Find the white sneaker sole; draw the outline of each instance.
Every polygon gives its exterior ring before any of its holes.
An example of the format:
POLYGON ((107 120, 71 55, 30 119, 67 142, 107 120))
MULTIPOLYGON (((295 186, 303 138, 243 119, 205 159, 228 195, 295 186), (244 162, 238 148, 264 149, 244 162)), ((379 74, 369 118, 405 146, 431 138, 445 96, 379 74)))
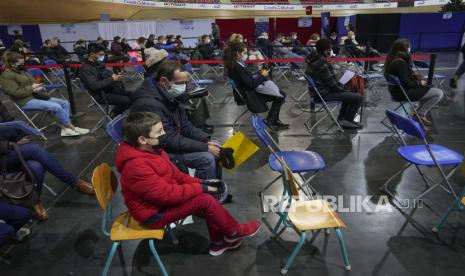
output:
POLYGON ((232 243, 240 239, 251 237, 255 236, 260 230, 261 228, 261 224, 260 224, 256 231, 253 233, 247 236, 240 237, 233 239, 229 239, 225 237, 224 240, 229 243, 232 243))
POLYGON ((229 250, 236 249, 242 245, 242 241, 237 244, 237 245, 229 247, 226 247, 218 251, 215 251, 209 250, 209 254, 212 256, 217 256, 222 255, 225 251, 229 250))

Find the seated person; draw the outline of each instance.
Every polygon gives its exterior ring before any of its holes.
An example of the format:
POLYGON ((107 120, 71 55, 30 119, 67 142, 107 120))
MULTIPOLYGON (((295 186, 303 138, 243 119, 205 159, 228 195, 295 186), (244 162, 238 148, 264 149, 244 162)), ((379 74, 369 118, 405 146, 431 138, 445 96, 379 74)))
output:
POLYGON ((309 54, 310 52, 311 51, 307 48, 303 47, 302 43, 298 40, 298 37, 296 32, 292 32, 291 34, 290 32, 290 39, 291 37, 290 43, 292 47, 292 51, 295 53, 299 55, 305 56, 309 54))
MULTIPOLYGON (((112 42, 110 47, 110 51, 106 58, 105 62, 108 63, 119 63, 128 62, 129 58, 125 52, 124 53, 122 48, 121 41, 121 37, 119 36, 115 36, 113 42, 112 42)), ((113 72, 115 73, 119 73, 123 71, 123 67, 119 66, 114 66, 113 68, 113 72)))
POLYGON ((214 49, 211 44, 210 38, 209 35, 203 35, 201 38, 201 43, 202 44, 198 45, 198 49, 201 55, 204 60, 210 60, 214 59, 215 54, 214 49))
POLYGON ((154 46, 154 48, 159 49, 164 49, 169 52, 176 50, 177 46, 177 44, 175 43, 171 44, 167 44, 167 40, 164 36, 160 36, 158 37, 158 41, 154 46))
POLYGON ((157 71, 156 77, 147 78, 135 91, 135 100, 131 107, 131 113, 144 111, 156 113, 161 117, 167 138, 167 145, 166 150, 170 155, 170 157, 179 161, 176 165, 196 169, 196 177, 204 179, 220 178, 221 174, 221 168, 217 167, 215 157, 219 157, 220 150, 220 146, 210 141, 210 135, 195 127, 188 119, 184 104, 186 100, 186 84, 189 79, 189 75, 181 64, 175 61, 167 61, 161 62, 157 71))
POLYGON ((29 209, 22 207, 6 203, 0 202, 0 220, 2 220, 6 223, 0 223, 0 247, 15 239, 16 238, 16 234, 21 227, 30 221, 31 217, 31 213, 29 209))
POLYGON ((122 113, 129 108, 132 102, 133 95, 131 92, 125 91, 125 87, 122 81, 124 77, 124 73, 116 74, 112 74, 112 72, 106 68, 103 62, 105 55, 105 48, 99 44, 91 43, 88 47, 88 59, 84 62, 82 67, 79 72, 80 78, 86 87, 98 103, 109 105, 113 105, 114 109, 112 111, 111 116, 116 116, 122 113))
POLYGON ((80 39, 81 40, 78 40, 74 46, 74 51, 78 58, 80 63, 83 63, 87 57, 87 51, 86 44, 84 40, 80 39))
POLYGON ((77 136, 89 133, 88 129, 76 127, 72 124, 70 117, 70 106, 68 101, 62 99, 50 97, 46 94, 42 92, 45 89, 42 83, 36 83, 33 78, 24 68, 24 59, 22 55, 12 52, 5 52, 3 59, 6 69, 0 76, 0 84, 4 92, 23 110, 41 110, 48 111, 54 114, 58 120, 62 129, 61 134, 62 137, 77 136))
POLYGON ((234 218, 211 194, 216 194, 220 192, 222 185, 214 186, 207 185, 202 179, 195 178, 183 173, 172 163, 163 149, 171 141, 169 135, 164 131, 161 118, 156 114, 149 112, 136 112, 130 114, 124 123, 124 140, 120 145, 116 155, 116 166, 121 176, 121 190, 129 213, 144 226, 153 229, 158 229, 191 215, 201 215, 205 218, 210 237, 211 243, 209 254, 217 257, 227 250, 237 248, 241 245, 243 238, 254 236, 260 230, 260 221, 252 221, 240 225, 234 218))
POLYGON ((268 33, 264 32, 258 37, 256 44, 257 48, 268 58, 271 58, 272 56, 272 48, 271 43, 269 39, 268 33))
POLYGON ((312 34, 306 44, 306 46, 310 46, 310 47, 314 48, 316 47, 316 43, 319 39, 320 41, 320 35, 317 33, 313 33, 315 34, 312 34))
POLYGON ((60 40, 56 37, 52 39, 51 39, 49 43, 49 47, 45 49, 44 55, 48 57, 49 59, 54 60, 58 63, 62 64, 69 60, 70 56, 66 49, 62 46, 60 44, 60 40))
MULTIPOLYGON (((361 123, 354 122, 354 119, 363 101, 363 97, 359 94, 350 92, 345 90, 344 86, 339 83, 339 80, 336 76, 333 65, 326 59, 332 55, 332 47, 330 39, 323 38, 316 42, 316 51, 312 52, 306 59, 307 65, 306 74, 308 75, 314 80, 318 90, 325 101, 340 101, 342 104, 338 118, 339 124, 346 129, 353 129, 362 128, 361 123)), ((313 98, 318 101, 318 96, 313 98)))
POLYGON ((243 62, 247 59, 247 49, 243 43, 237 42, 228 44, 223 53, 224 64, 230 78, 235 81, 238 89, 249 110, 253 113, 259 113, 266 112, 268 109, 266 102, 273 102, 265 122, 272 131, 289 128, 289 125, 284 123, 279 119, 281 108, 285 101, 285 93, 280 91, 282 97, 270 96, 256 92, 257 87, 266 81, 269 74, 269 69, 264 69, 260 70, 258 75, 255 79, 253 75, 248 69, 243 62))
POLYGON ((145 44, 145 48, 153 48, 155 45, 155 36, 154 34, 150 34, 145 44))
MULTIPOLYGON (((417 109, 418 117, 413 113, 412 118, 420 122, 425 126, 431 126, 432 122, 427 119, 427 114, 434 106, 440 102, 444 95, 444 92, 438 88, 428 86, 423 77, 415 74, 412 69, 412 60, 410 56, 410 42, 405 39, 398 39, 393 44, 386 58, 385 65, 385 75, 389 74, 397 76, 411 101, 419 101, 420 103, 417 109)), ((404 95, 400 88, 396 86, 389 86, 389 91, 393 99, 397 101, 402 101, 406 100, 404 95)))
MULTIPOLYGON (((6 140, 12 142, 18 143, 20 152, 36 181, 37 185, 37 192, 40 198, 45 175, 45 172, 49 172, 60 180, 76 190, 82 193, 90 195, 94 195, 94 190, 91 184, 81 179, 79 179, 64 169, 60 163, 49 153, 37 144, 31 143, 27 137, 28 133, 25 133, 19 129, 11 127, 8 128, 2 127, 0 134, 0 140, 6 140)), ((21 163, 16 152, 13 148, 9 148, 6 152, 6 163, 8 171, 14 171, 21 168, 21 163)), ((33 207, 34 215, 40 222, 48 219, 47 211, 43 205, 40 201, 33 207)))
MULTIPOLYGON (((284 46, 285 38, 283 34, 282 33, 278 33, 275 39, 272 43, 273 48, 273 52, 277 55, 278 58, 287 58, 291 59, 298 58, 303 59, 304 57, 295 53, 292 52, 291 47, 288 47, 284 46)), ((297 62, 299 63, 293 62, 290 64, 295 68, 300 68, 303 63, 297 62)))

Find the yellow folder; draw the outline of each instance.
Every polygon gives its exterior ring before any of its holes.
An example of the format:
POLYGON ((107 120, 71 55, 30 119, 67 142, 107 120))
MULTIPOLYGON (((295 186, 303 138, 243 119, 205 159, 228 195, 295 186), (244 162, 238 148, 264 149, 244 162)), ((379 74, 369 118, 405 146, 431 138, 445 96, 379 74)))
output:
POLYGON ((242 133, 243 132, 238 131, 230 138, 223 144, 223 148, 232 148, 234 151, 233 155, 235 163, 235 167, 231 170, 233 170, 240 166, 244 162, 248 159, 256 152, 259 150, 259 147, 256 145, 242 133))

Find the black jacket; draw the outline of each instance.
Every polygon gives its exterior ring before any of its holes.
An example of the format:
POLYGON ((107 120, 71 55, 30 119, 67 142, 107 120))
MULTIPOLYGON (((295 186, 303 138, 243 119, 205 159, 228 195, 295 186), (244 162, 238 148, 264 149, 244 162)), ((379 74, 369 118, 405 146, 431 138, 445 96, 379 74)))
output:
POLYGON ((271 43, 268 39, 261 37, 259 37, 256 43, 257 48, 258 48, 267 56, 265 57, 271 58, 272 56, 272 48, 271 43))
POLYGON ((259 113, 266 112, 268 108, 263 94, 257 93, 255 89, 260 85, 264 83, 267 79, 258 73, 257 78, 253 78, 252 73, 245 67, 238 63, 236 63, 232 69, 233 70, 228 70, 228 74, 231 79, 236 83, 237 88, 240 95, 237 95, 235 90, 234 95, 235 100, 238 105, 242 105, 246 104, 249 110, 253 113, 259 113))
POLYGON ((329 94, 336 93, 345 92, 344 85, 340 84, 338 79, 335 73, 333 65, 329 62, 328 62, 326 57, 322 55, 315 51, 313 51, 307 56, 306 60, 307 66, 306 70, 306 74, 312 78, 317 88, 319 93, 324 97, 329 94))
POLYGON ((65 48, 64 48, 60 45, 57 46, 52 48, 53 47, 47 47, 43 48, 44 53, 43 54, 48 57, 48 58, 56 61, 56 62, 61 64, 64 63, 69 56, 69 54, 65 48))
POLYGON ((155 42, 152 40, 147 40, 145 46, 147 48, 151 48, 155 46, 155 42))
MULTIPOLYGON (((398 55, 398 57, 392 60, 389 65, 385 69, 385 74, 389 74, 397 76, 411 101, 418 101, 427 93, 430 88, 427 86, 423 86, 417 79, 416 81, 415 75, 412 69, 412 62, 410 56, 402 53, 398 55)), ((389 91, 391 95, 394 100, 399 101, 405 100, 405 96, 403 94, 401 90, 398 86, 389 86, 389 91)))
POLYGON ((133 103, 129 112, 152 112, 158 114, 161 118, 164 129, 166 133, 167 146, 166 151, 169 153, 178 153, 176 154, 195 152, 204 152, 208 151, 207 141, 210 135, 195 127, 192 124, 188 119, 187 114, 183 106, 170 96, 163 89, 159 87, 154 78, 150 77, 145 79, 143 83, 136 89, 133 103))
POLYGON ((213 47, 209 44, 203 44, 199 46, 198 49, 204 60, 212 60, 214 57, 214 51, 213 47))
POLYGON ((113 88, 112 86, 114 82, 112 78, 112 71, 106 69, 104 63, 93 63, 86 59, 83 63, 83 67, 79 71, 80 80, 82 81, 91 94, 96 100, 100 102, 104 97, 105 93, 111 93, 113 88))

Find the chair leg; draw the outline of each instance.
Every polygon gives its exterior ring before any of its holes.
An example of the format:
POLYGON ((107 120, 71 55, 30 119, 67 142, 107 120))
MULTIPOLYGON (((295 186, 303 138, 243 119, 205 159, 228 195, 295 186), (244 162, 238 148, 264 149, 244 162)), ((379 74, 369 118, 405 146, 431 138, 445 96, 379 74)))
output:
POLYGON ((154 242, 151 238, 149 241, 149 245, 156 262, 157 263, 159 267, 161 272, 162 272, 163 276, 168 276, 168 274, 157 252, 155 247, 154 242))
POLYGON ((281 271, 281 274, 285 275, 288 271, 288 270, 294 261, 301 249, 306 240, 306 234, 307 233, 303 232, 302 233, 300 236, 300 240, 298 244, 293 251, 291 255, 287 261, 284 267, 281 271))
POLYGON ((439 221, 432 229, 433 232, 437 233, 447 219, 450 214, 457 206, 457 209, 460 203, 460 199, 454 199, 453 203, 451 204, 445 213, 441 218, 439 221))
POLYGON ((48 190, 54 197, 57 197, 58 195, 52 188, 45 183, 42 184, 44 188, 48 190))
POLYGON ((345 244, 342 234, 339 228, 336 228, 335 231, 336 234, 339 242, 340 247, 342 252, 345 269, 348 271, 352 270, 351 269, 345 244))
POLYGON ((114 242, 111 249, 106 261, 103 272, 102 271, 102 276, 106 276, 107 275, 110 268, 111 263, 117 249, 120 243, 121 242, 118 241, 114 242))

